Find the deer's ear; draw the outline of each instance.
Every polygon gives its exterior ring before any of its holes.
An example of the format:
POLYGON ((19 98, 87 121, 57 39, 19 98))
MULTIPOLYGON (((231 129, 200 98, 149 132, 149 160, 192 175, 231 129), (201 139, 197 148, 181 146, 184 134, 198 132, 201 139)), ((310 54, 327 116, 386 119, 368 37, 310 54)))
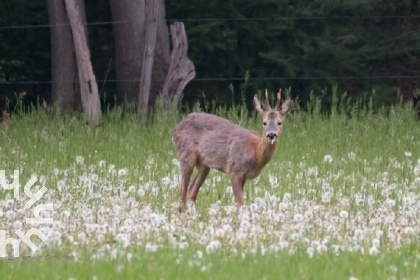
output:
POLYGON ((263 113, 265 109, 265 106, 261 103, 257 97, 257 95, 255 95, 253 101, 255 110, 256 109, 260 114, 264 114, 263 113))
POLYGON ((288 99, 282 104, 281 108, 281 112, 284 116, 285 115, 289 112, 291 104, 291 100, 290 98, 286 98, 288 99))

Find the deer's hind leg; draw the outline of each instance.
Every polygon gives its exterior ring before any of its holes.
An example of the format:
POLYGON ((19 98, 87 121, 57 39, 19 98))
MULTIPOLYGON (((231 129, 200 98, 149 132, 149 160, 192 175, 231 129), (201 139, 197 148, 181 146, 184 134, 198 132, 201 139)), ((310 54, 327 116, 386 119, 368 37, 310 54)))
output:
POLYGON ((196 199, 200 188, 208 175, 210 170, 210 168, 202 164, 197 164, 196 169, 197 167, 197 172, 193 181, 188 191, 190 199, 195 203, 196 203, 196 199))
POLYGON ((181 184, 180 197, 179 212, 181 212, 185 210, 186 206, 187 194, 190 181, 193 170, 196 164, 197 160, 196 156, 192 153, 191 155, 180 161, 181 176, 182 176, 181 184))

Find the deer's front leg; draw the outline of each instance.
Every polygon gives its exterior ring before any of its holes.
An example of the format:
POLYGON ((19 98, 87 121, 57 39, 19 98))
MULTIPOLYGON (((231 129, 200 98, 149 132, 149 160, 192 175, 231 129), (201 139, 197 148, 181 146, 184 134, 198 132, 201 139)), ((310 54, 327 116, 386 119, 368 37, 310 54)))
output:
POLYGON ((231 175, 231 180, 234 197, 235 204, 237 208, 240 208, 244 203, 243 192, 245 180, 242 176, 235 175, 231 175))

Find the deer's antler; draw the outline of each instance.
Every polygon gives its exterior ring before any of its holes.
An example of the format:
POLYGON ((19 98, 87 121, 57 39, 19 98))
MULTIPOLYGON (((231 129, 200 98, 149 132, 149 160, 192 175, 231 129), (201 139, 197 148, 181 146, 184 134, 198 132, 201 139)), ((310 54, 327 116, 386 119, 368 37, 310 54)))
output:
POLYGON ((280 88, 277 94, 277 98, 275 108, 275 110, 278 110, 280 108, 281 94, 281 88, 280 88))

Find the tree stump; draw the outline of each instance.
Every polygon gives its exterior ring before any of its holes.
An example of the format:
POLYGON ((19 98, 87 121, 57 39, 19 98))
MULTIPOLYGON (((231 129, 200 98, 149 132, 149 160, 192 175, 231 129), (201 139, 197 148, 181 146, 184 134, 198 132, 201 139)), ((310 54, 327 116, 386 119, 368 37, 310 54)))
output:
POLYGON ((176 22, 170 26, 170 30, 173 46, 168 74, 165 81, 162 92, 162 97, 163 103, 166 108, 175 107, 178 103, 181 94, 188 82, 194 78, 196 74, 194 65, 187 55, 188 47, 188 42, 183 22, 176 22))

